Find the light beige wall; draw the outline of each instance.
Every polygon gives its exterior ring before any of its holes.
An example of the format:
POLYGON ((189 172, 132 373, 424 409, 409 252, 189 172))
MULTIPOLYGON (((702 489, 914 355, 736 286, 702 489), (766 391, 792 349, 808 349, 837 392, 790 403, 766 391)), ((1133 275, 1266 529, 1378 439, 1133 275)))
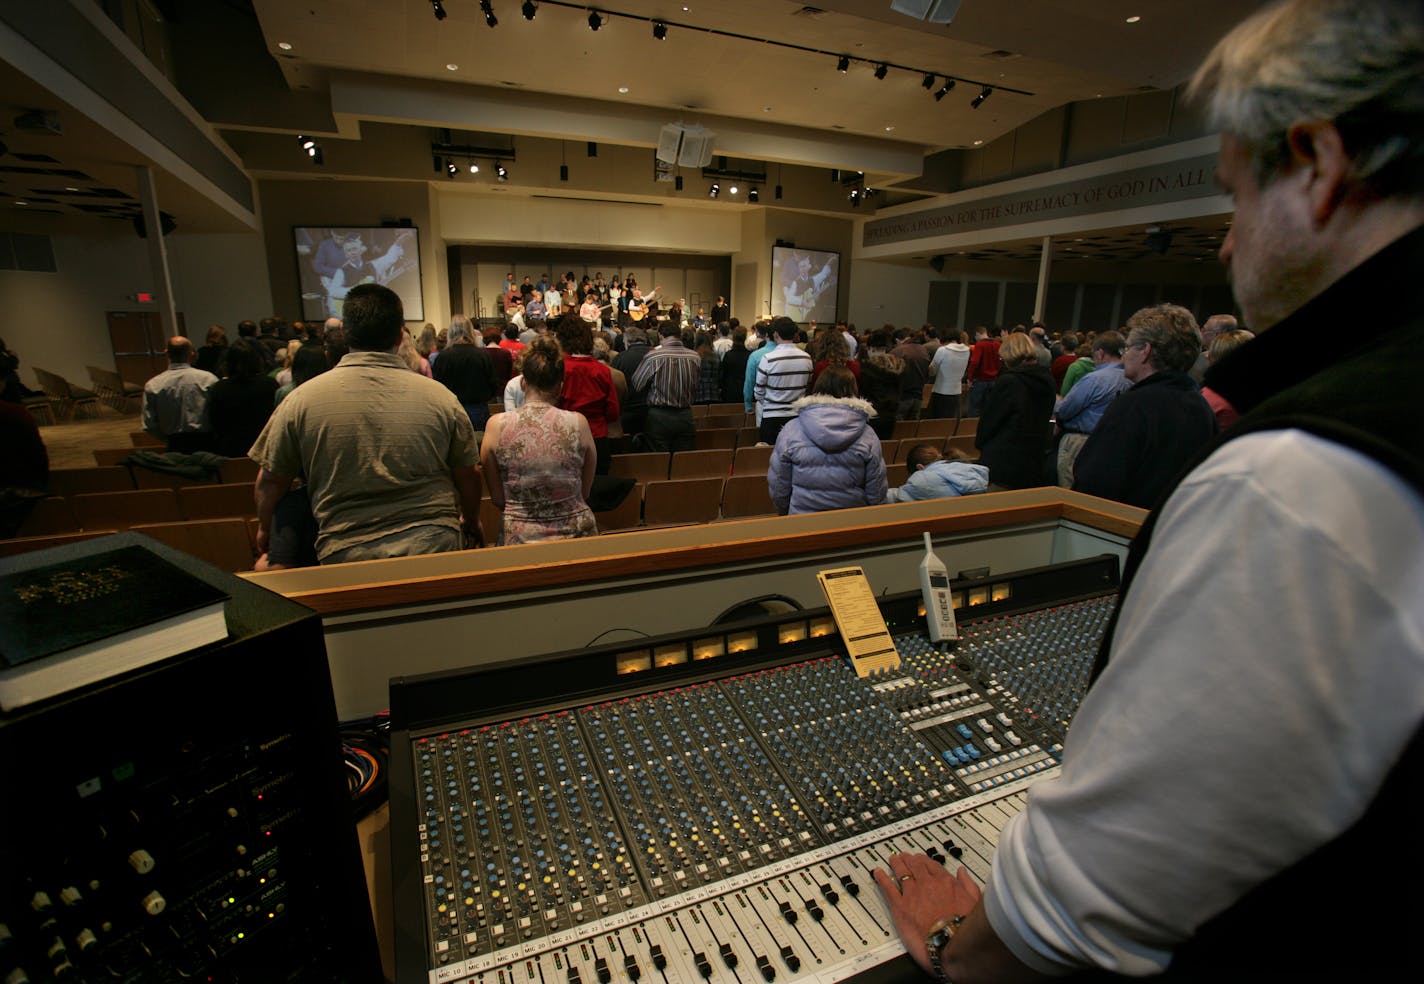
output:
POLYGON ((62 236, 52 237, 57 273, 0 272, 0 294, 5 300, 6 320, 3 339, 21 358, 20 376, 30 387, 38 388, 32 370, 35 365, 60 374, 81 387, 90 385, 85 365, 114 366, 104 312, 111 310, 141 310, 140 306, 125 296, 154 287, 144 244, 126 224, 108 233, 82 237, 62 236))
POLYGON ((565 254, 573 259, 578 247, 686 252, 731 253, 740 243, 740 216, 736 209, 684 208, 670 205, 505 196, 435 185, 444 236, 450 243, 498 243, 565 247, 565 254))
POLYGON ((740 242, 732 258, 734 277, 729 303, 732 315, 748 326, 768 314, 770 270, 770 247, 766 233, 766 209, 757 209, 745 212, 742 217, 740 242))
POLYGON ((925 322, 928 305, 930 282, 940 278, 925 263, 918 267, 894 263, 856 260, 850 286, 849 319, 862 335, 887 323, 907 327, 917 326, 925 322))
POLYGON ((236 338, 236 324, 245 319, 259 320, 272 314, 271 301, 272 294, 263 237, 259 233, 186 235, 176 232, 167 238, 167 251, 177 309, 184 312, 188 328, 199 345, 208 326, 216 323, 224 326, 231 337, 236 338))
MULTIPOLYGON (((21 378, 35 388, 34 365, 58 373, 78 385, 89 387, 88 364, 112 369, 114 362, 105 312, 157 310, 156 305, 142 305, 130 299, 137 293, 154 291, 156 283, 145 244, 126 223, 81 236, 51 236, 57 269, 55 273, 0 271, 0 291, 8 313, 2 336, 22 358, 21 378)), ((166 239, 176 307, 194 337, 200 339, 208 324, 221 323, 232 333, 238 320, 263 317, 271 311, 261 238, 256 234, 186 235, 175 232, 166 239)))

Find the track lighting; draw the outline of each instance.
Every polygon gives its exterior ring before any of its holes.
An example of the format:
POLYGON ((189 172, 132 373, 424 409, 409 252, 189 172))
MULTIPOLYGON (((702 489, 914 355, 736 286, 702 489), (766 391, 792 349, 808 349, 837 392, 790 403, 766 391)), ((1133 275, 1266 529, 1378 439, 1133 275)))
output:
POLYGON ((322 149, 315 139, 304 135, 298 135, 297 138, 300 145, 312 163, 320 165, 324 162, 323 152, 322 149))
POLYGON ((888 65, 885 63, 880 63, 874 71, 874 77, 878 80, 885 80, 888 70, 888 65))
POLYGON ((954 79, 947 79, 942 87, 933 94, 936 101, 942 100, 948 93, 954 89, 957 83, 954 79))
POLYGON ((783 186, 779 184, 774 187, 774 200, 780 200, 783 198, 783 186))
POLYGON ((535 19, 537 12, 537 4, 531 0, 525 0, 521 8, 522 13, 525 19, 531 21, 535 19))
POLYGON ((447 174, 449 178, 453 179, 456 175, 458 171, 457 167, 451 159, 446 158, 445 163, 447 174))
POLYGON ((560 165, 559 180, 566 183, 569 179, 569 170, 567 164, 560 165))
POLYGON ((752 203, 756 203, 759 202, 759 190, 755 187, 751 187, 748 192, 747 200, 752 203))
POLYGON ((590 141, 587 144, 587 156, 590 158, 597 158, 598 154, 598 146, 596 142, 590 141))
POLYGON ((739 190, 738 185, 734 184, 729 187, 729 194, 734 195, 738 193, 739 190))
POLYGON ((658 21, 654 23, 652 30, 653 37, 657 40, 661 41, 666 39, 668 32, 667 26, 664 22, 658 21))
POLYGON ((594 10, 588 14, 588 23, 590 30, 597 32, 603 26, 604 20, 598 11, 594 10))
POLYGON ((496 170, 497 179, 502 182, 506 181, 508 176, 507 168, 501 163, 497 163, 496 170))
POLYGON ((447 13, 444 7, 442 0, 431 0, 434 15, 437 21, 442 21, 447 18, 447 13))
POLYGON ((993 90, 990 86, 985 86, 977 96, 970 103, 972 109, 978 109, 987 98, 992 94, 993 90))
POLYGON ((924 75, 922 82, 922 87, 927 90, 932 90, 935 84, 936 76, 930 72, 924 75))
POLYGON ((491 0, 480 0, 480 8, 485 18, 487 24, 491 29, 497 26, 498 20, 492 9, 491 0))
POLYGON ((480 169, 478 164, 472 160, 469 165, 469 172, 472 174, 478 174, 480 169))
POLYGON ((847 73, 850 63, 849 57, 843 55, 839 57, 837 65, 837 70, 842 73, 847 73))
POLYGON ((713 182, 710 187, 709 192, 709 198, 716 199, 720 193, 720 186, 718 182, 713 182))

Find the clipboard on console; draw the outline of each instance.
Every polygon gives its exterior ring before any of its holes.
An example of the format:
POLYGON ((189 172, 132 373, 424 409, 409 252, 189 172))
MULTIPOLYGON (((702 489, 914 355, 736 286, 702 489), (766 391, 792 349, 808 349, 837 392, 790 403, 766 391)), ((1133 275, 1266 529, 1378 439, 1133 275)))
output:
POLYGON ((847 567, 818 572, 817 579, 825 595, 855 671, 862 678, 880 671, 897 669, 901 661, 893 639, 861 567, 847 567))

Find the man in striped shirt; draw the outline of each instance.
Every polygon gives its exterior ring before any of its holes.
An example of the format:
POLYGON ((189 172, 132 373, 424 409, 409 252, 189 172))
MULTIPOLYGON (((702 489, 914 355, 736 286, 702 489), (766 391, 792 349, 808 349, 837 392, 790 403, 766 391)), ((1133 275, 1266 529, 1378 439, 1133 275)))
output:
POLYGON ((810 384, 813 368, 813 361, 796 343, 798 328, 790 318, 780 317, 773 320, 772 329, 777 345, 761 359, 756 369, 755 399, 761 407, 760 440, 764 443, 774 445, 778 434, 788 421, 797 415, 791 404, 805 395, 810 384))
POLYGON ((633 390, 646 390, 647 418, 644 431, 645 449, 652 451, 672 451, 691 450, 695 448, 695 426, 691 408, 696 396, 701 367, 701 358, 682 344, 680 328, 675 322, 670 321, 660 326, 661 344, 646 355, 638 366, 631 382, 633 390))

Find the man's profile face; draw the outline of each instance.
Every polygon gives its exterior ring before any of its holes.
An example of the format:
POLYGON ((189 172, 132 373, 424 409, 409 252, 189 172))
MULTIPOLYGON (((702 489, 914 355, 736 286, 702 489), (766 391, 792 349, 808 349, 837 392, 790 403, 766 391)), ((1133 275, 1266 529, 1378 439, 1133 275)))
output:
POLYGON ((1234 217, 1218 254, 1228 269, 1233 292, 1245 315, 1246 325, 1259 332, 1274 325, 1315 293, 1318 278, 1311 244, 1315 242, 1308 197, 1304 192, 1302 166, 1273 177, 1264 186, 1258 183, 1247 150, 1231 134, 1223 134, 1217 172, 1218 183, 1234 198, 1234 217))

